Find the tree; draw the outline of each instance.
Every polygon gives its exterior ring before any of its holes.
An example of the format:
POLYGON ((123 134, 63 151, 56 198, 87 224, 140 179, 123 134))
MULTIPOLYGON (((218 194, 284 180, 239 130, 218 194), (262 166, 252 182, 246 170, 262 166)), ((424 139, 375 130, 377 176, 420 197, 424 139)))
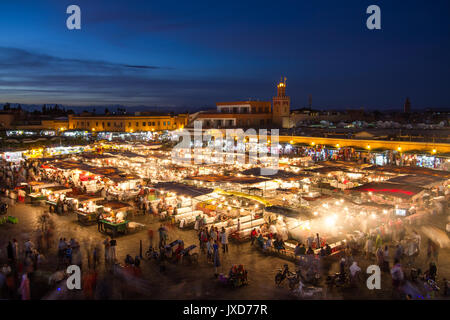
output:
POLYGON ((42 114, 45 114, 43 115, 47 114, 47 108, 45 104, 44 104, 42 108, 42 114))

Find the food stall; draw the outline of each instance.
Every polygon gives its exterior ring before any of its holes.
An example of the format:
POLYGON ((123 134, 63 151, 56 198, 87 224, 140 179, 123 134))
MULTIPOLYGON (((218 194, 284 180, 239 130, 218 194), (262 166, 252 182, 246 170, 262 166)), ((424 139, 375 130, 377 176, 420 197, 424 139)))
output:
POLYGON ((83 195, 76 195, 71 197, 70 199, 73 205, 74 211, 77 215, 77 220, 81 223, 85 225, 95 223, 97 219, 99 212, 103 207, 102 205, 98 205, 97 203, 105 198, 93 195, 87 195, 81 194, 83 195))
POLYGON ((117 201, 107 201, 102 203, 103 209, 103 213, 104 219, 100 220, 100 222, 102 225, 102 229, 105 233, 109 234, 113 237, 120 233, 123 234, 127 233, 128 229, 128 225, 130 221, 127 218, 129 211, 133 208, 128 204, 123 202, 117 201))
POLYGON ((50 187, 57 186, 57 184, 55 183, 51 183, 40 181, 30 181, 32 182, 28 182, 29 189, 28 190, 28 196, 30 199, 32 203, 41 200, 45 200, 48 198, 41 191, 42 189, 50 187))
POLYGON ((47 200, 44 202, 50 205, 56 206, 58 200, 63 201, 65 198, 65 194, 71 192, 72 192, 72 188, 70 188, 60 185, 56 185, 58 186, 52 186, 44 188, 42 188, 42 194, 46 196, 47 200))

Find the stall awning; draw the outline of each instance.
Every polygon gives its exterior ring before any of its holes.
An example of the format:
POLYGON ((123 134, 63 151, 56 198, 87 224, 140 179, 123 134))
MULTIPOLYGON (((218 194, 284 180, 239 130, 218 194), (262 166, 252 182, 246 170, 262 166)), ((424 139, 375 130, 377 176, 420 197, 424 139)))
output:
POLYGON ((366 168, 363 170, 373 171, 388 172, 402 174, 417 174, 433 176, 441 177, 443 178, 450 179, 450 172, 445 171, 419 167, 415 167, 409 166, 411 167, 402 166, 404 167, 390 166, 373 166, 366 168))
POLYGON ((131 208, 131 207, 128 203, 117 201, 107 201, 101 204, 103 205, 103 206, 112 210, 115 211, 125 210, 131 208))
POLYGON ((264 177, 274 179, 279 179, 293 181, 302 180, 311 176, 311 174, 304 172, 306 173, 295 173, 283 170, 279 170, 274 174, 269 176, 265 176, 261 175, 261 171, 260 168, 252 168, 242 172, 243 175, 248 175, 260 177, 264 177))
POLYGON ((80 203, 82 203, 92 201, 99 201, 105 199, 102 197, 92 195, 88 195, 83 194, 79 195, 74 195, 70 197, 76 200, 80 203))
POLYGON ((53 186, 44 188, 43 189, 47 190, 45 191, 50 191, 56 193, 61 193, 72 192, 72 188, 68 188, 64 186, 53 186))
POLYGON ((364 192, 366 193, 370 192, 384 195, 398 198, 409 199, 422 192, 426 189, 412 185, 402 184, 383 182, 371 182, 355 188, 350 189, 350 191, 364 192))
POLYGON ((200 188, 187 185, 181 183, 171 182, 159 182, 154 186, 155 188, 170 191, 180 195, 182 195, 190 197, 196 197, 202 195, 208 194, 213 192, 213 189, 209 188, 200 188))
POLYGON ((394 183, 404 184, 408 184, 424 188, 429 188, 442 184, 449 179, 445 178, 439 177, 436 176, 426 175, 406 175, 404 176, 400 176, 389 179, 387 182, 394 183))
POLYGON ((265 207, 265 212, 270 212, 281 215, 291 218, 298 218, 302 216, 304 217, 311 218, 311 215, 305 211, 303 212, 298 211, 293 209, 281 206, 276 205, 272 206, 265 207))

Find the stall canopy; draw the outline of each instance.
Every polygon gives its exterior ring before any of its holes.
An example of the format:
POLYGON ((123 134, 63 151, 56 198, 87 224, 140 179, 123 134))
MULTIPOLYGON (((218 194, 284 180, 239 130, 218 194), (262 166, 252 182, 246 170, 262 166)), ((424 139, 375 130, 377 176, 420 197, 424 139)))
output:
POLYGON ((411 174, 422 175, 435 176, 450 179, 450 172, 419 167, 410 167, 402 166, 404 167, 390 166, 372 166, 364 169, 370 171, 388 172, 400 174, 411 174))
POLYGON ((54 193, 61 193, 72 192, 72 188, 68 188, 64 186, 52 186, 44 188, 46 191, 50 191, 54 193))
POLYGON ((49 163, 45 165, 41 165, 45 168, 53 168, 63 170, 76 170, 76 169, 84 171, 89 171, 93 168, 96 168, 80 162, 76 161, 68 161, 64 160, 66 161, 57 161, 49 163))
POLYGON ((181 195, 189 197, 196 197, 202 195, 208 194, 213 192, 213 189, 209 188, 201 188, 190 186, 184 184, 173 182, 159 182, 154 186, 155 188, 173 192, 179 195, 181 195))
POLYGON ((319 162, 318 164, 329 167, 339 167, 343 169, 347 169, 351 170, 356 169, 360 169, 372 166, 369 164, 360 164, 354 161, 321 161, 323 162, 319 162))
POLYGON ((108 154, 116 156, 123 156, 128 158, 132 158, 143 157, 142 155, 132 152, 128 151, 108 151, 108 154))
POLYGON ((399 198, 405 199, 409 199, 419 194, 425 190, 424 188, 406 184, 391 183, 385 182, 371 182, 355 188, 350 189, 351 191, 362 192, 366 192, 366 193, 370 192, 384 195, 399 198))
POLYGON ((300 173, 300 174, 287 171, 283 170, 278 170, 274 175, 266 176, 261 175, 261 171, 260 168, 252 168, 242 172, 243 175, 247 175, 260 177, 260 176, 269 178, 274 179, 290 180, 291 181, 302 180, 306 178, 311 176, 311 174, 305 173, 300 173))
POLYGON ((93 195, 79 194, 81 195, 74 195, 70 197, 78 201, 78 203, 82 203, 92 201, 97 201, 105 199, 102 197, 97 196, 93 195))
POLYGON ((109 159, 114 157, 111 155, 106 154, 88 153, 84 153, 86 154, 82 154, 81 157, 87 159, 91 160, 96 159, 109 159))
POLYGON ((113 167, 91 167, 88 171, 91 173, 98 175, 105 176, 115 175, 120 173, 120 172, 117 168, 113 167))
POLYGON ((115 183, 119 183, 136 180, 140 180, 141 179, 139 176, 131 174, 126 174, 128 175, 122 174, 114 174, 110 175, 106 175, 108 176, 106 177, 115 183))
POLYGON ((256 184, 258 183, 270 181, 272 179, 269 179, 260 177, 240 176, 242 177, 235 176, 213 175, 204 175, 200 176, 197 176, 185 178, 188 180, 191 180, 207 182, 223 182, 228 183, 249 184, 256 184))
POLYGON ((129 210, 127 209, 133 208, 128 203, 117 201, 107 201, 101 204, 107 208, 109 208, 114 211, 129 210))
POLYGON ((281 206, 275 205, 273 206, 264 207, 266 212, 270 212, 281 215, 291 218, 299 218, 301 217, 310 219, 313 216, 306 211, 302 211, 302 212, 289 208, 281 206))
POLYGON ((404 176, 399 176, 390 179, 386 181, 392 183, 404 184, 408 184, 424 188, 431 188, 437 186, 438 186, 444 183, 448 180, 447 178, 430 175, 406 175, 404 176))

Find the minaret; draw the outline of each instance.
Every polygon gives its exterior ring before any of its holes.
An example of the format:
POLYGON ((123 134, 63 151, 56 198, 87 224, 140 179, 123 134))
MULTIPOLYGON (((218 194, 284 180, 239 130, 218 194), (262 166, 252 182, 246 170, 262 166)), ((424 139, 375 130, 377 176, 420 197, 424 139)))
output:
POLYGON ((410 113, 411 111, 411 104, 409 99, 407 96, 404 106, 404 113, 410 113))
POLYGON ((277 86, 277 96, 273 97, 272 120, 273 124, 279 127, 284 128, 289 128, 290 102, 290 97, 286 96, 286 77, 280 81, 277 86))

